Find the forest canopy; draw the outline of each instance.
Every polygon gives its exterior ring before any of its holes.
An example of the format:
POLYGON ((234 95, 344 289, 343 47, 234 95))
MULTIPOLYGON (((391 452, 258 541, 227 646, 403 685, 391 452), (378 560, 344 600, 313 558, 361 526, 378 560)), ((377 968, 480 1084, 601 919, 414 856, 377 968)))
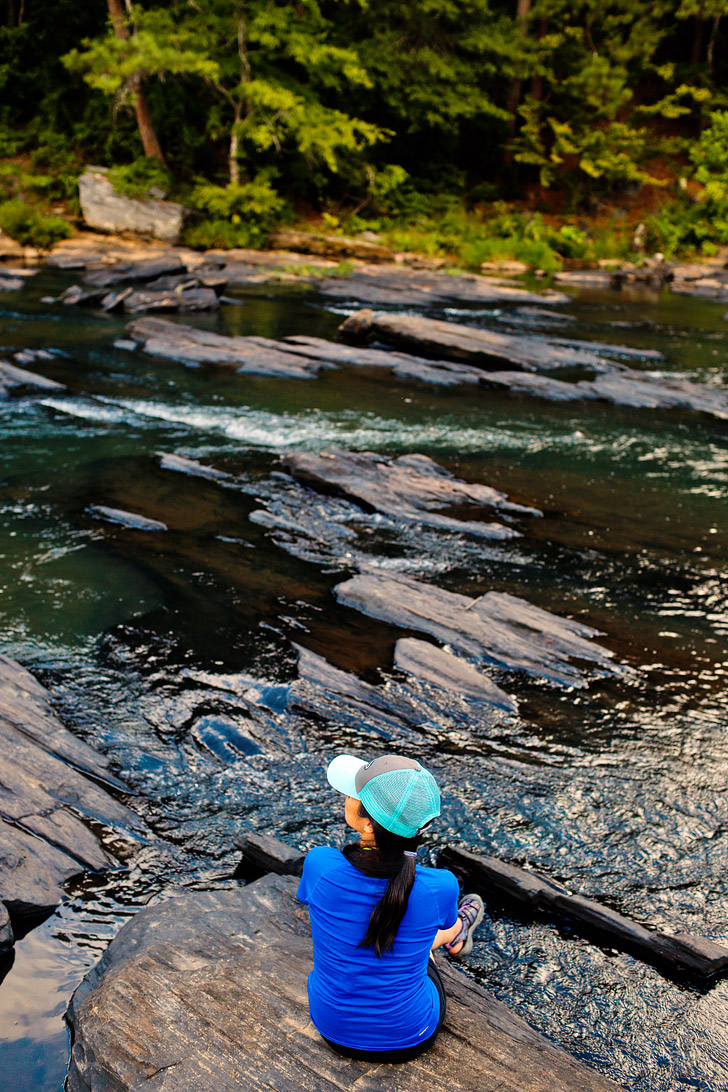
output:
POLYGON ((116 168, 117 186, 141 193, 153 185, 198 211, 189 228, 201 246, 261 241, 272 225, 287 217, 325 214, 330 227, 414 225, 467 238, 474 221, 485 217, 503 238, 516 231, 552 245, 549 214, 557 213, 571 228, 561 240, 561 253, 578 252, 582 219, 635 207, 642 218, 649 213, 654 246, 669 252, 688 246, 706 251, 728 240, 728 0, 357 0, 88 0, 6 0, 0 41, 0 181, 7 201, 74 198, 76 177, 85 162, 116 168))

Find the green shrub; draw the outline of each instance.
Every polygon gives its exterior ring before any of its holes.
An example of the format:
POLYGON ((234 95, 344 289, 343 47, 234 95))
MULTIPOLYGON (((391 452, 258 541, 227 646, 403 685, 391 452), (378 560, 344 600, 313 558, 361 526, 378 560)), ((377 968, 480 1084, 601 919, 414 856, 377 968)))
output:
POLYGON ((0 229, 21 244, 35 247, 41 250, 48 250, 57 242, 72 235, 73 231, 70 225, 63 219, 53 216, 46 216, 30 206, 20 198, 14 198, 0 204, 0 229))
POLYGON ((231 248, 239 246, 258 246, 264 243, 271 230, 285 217, 286 203, 273 187, 270 175, 262 173, 251 182, 223 187, 207 183, 198 184, 189 195, 187 202, 192 208, 206 215, 189 225, 185 233, 185 240, 188 245, 205 248, 231 248))

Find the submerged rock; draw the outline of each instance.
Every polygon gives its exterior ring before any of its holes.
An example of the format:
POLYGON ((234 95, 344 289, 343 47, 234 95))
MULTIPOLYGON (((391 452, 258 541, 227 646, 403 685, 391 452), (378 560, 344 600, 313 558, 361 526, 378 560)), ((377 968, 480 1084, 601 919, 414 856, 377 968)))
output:
POLYGON ((509 514, 540 516, 539 510, 510 502, 503 493, 488 486, 459 480, 427 456, 416 454, 406 455, 393 459, 376 453, 335 451, 318 453, 292 453, 283 457, 283 466, 297 480, 320 491, 344 496, 368 510, 382 512, 404 521, 415 522, 448 531, 457 531, 483 538, 510 538, 518 534, 515 530, 497 523, 458 519, 442 515, 436 510, 464 503, 509 514))
POLYGON ((583 1065, 534 1030, 442 956, 435 957, 449 997, 445 1025, 433 1049, 406 1065, 392 1066, 341 1057, 326 1046, 309 1020, 306 980, 313 963, 308 913, 295 899, 297 878, 268 875, 237 890, 190 892, 143 909, 116 935, 100 962, 75 991, 67 1015, 74 1039, 68 1078, 68 1092, 131 1092, 147 1086, 158 1092, 294 1092, 333 1092, 344 1089, 413 1092, 433 1086, 457 1092, 496 1088, 504 1092, 617 1092, 617 1085, 583 1065))
POLYGON ((91 505, 88 510, 90 514, 104 520, 119 524, 130 529, 146 531, 167 531, 167 525, 162 522, 138 514, 115 508, 101 505, 91 505))
POLYGON ((101 786, 123 788, 108 770, 108 761, 68 731, 54 715, 48 693, 23 667, 0 654, 0 873, 0 899, 14 915, 32 915, 50 910, 61 900, 63 884, 86 870, 101 871, 116 864, 118 855, 131 851, 143 835, 143 822, 101 786), (102 841, 100 830, 108 832, 111 841, 102 841))
POLYGON ((461 697, 497 706, 510 713, 517 712, 517 702, 490 679, 463 659, 431 643, 412 638, 402 638, 396 642, 394 657, 394 667, 423 681, 457 694, 461 697))
POLYGON ((521 670, 559 685, 586 686, 586 670, 572 662, 588 664, 590 672, 603 676, 624 674, 623 669, 612 663, 612 652, 591 640, 599 631, 581 623, 553 614, 508 593, 490 592, 476 599, 450 592, 414 579, 371 571, 358 574, 334 588, 338 601, 371 616, 408 630, 423 631, 476 663, 490 663, 509 670, 521 670))

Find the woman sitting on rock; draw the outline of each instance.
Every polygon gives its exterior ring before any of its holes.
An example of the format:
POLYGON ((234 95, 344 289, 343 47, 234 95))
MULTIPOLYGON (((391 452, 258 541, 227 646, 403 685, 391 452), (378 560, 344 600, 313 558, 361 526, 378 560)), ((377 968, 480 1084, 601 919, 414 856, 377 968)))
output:
POLYGON ((440 794, 433 776, 416 761, 396 755, 386 755, 369 762, 343 754, 332 761, 326 774, 331 785, 345 796, 345 821, 360 836, 358 844, 347 845, 342 851, 328 847, 315 847, 306 857, 297 899, 309 906, 315 966, 308 979, 309 1009, 312 1022, 330 1046, 343 1055, 380 1062, 403 1062, 418 1056, 432 1045, 443 1023, 446 1005, 445 991, 430 951, 443 945, 458 958, 472 949, 472 932, 483 916, 483 901, 476 895, 467 895, 458 906, 458 883, 451 871, 416 865, 416 852, 423 830, 440 812, 440 794))

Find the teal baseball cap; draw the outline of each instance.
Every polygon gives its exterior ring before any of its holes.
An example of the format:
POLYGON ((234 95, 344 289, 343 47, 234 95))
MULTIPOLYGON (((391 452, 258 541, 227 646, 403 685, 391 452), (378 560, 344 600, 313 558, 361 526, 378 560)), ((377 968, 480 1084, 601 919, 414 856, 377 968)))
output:
POLYGON ((399 755, 383 755, 369 762, 351 755, 339 755, 328 765, 327 778, 333 788, 345 795, 361 801, 370 817, 391 833, 404 838, 413 838, 434 818, 440 814, 440 793, 434 777, 415 760, 399 755))

